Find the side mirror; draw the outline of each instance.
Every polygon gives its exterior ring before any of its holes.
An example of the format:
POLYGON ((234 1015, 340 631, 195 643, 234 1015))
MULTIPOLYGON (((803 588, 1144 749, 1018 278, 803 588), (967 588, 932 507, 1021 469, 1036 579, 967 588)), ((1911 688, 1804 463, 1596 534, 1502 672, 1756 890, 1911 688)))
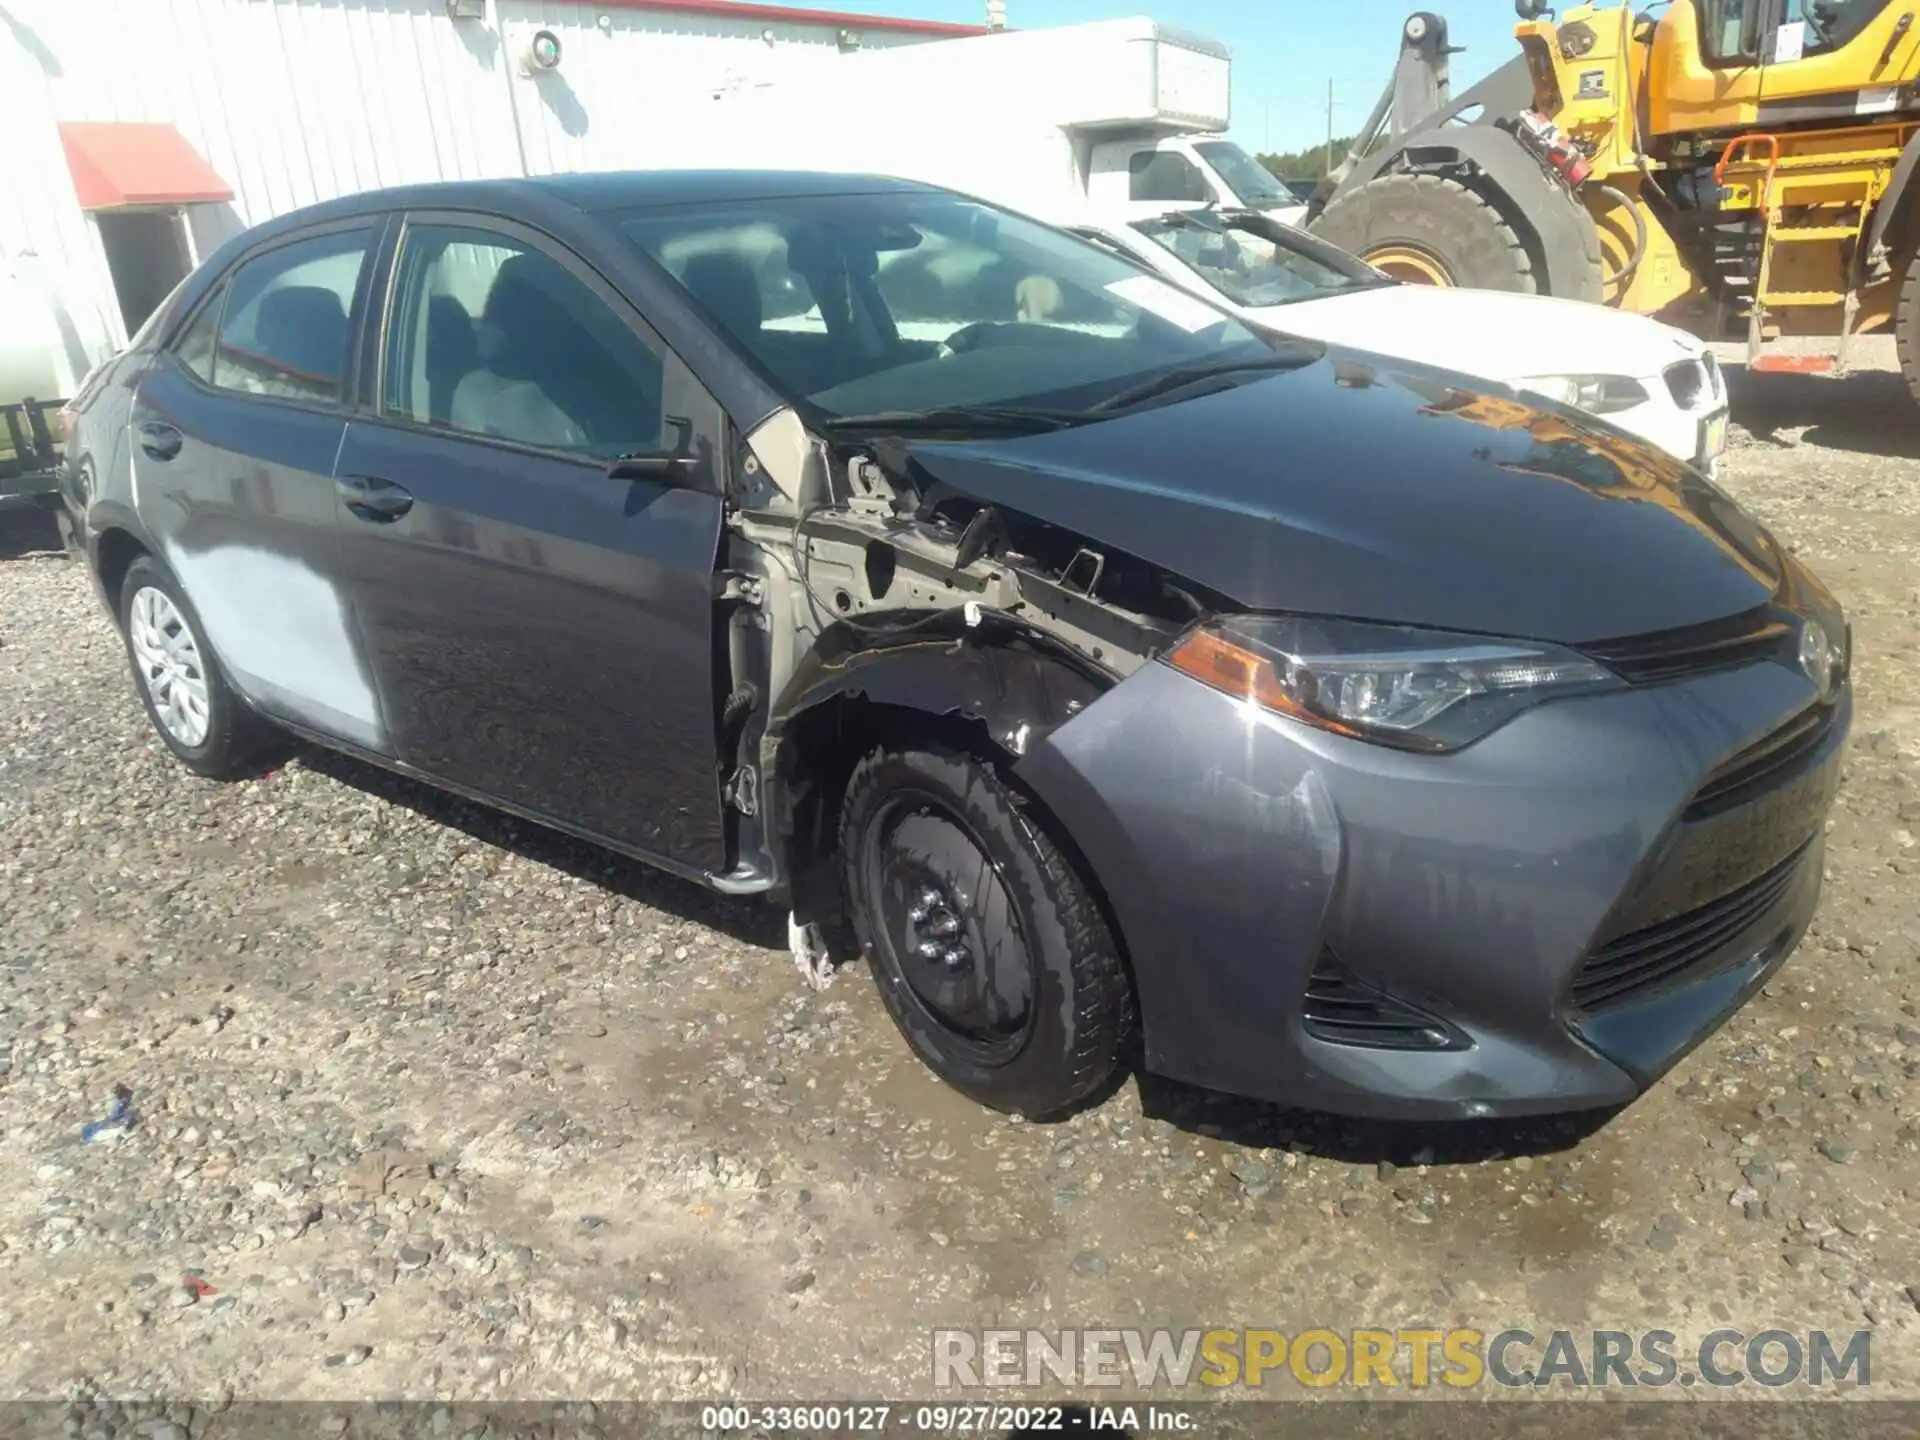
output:
POLYGON ((670 485, 690 485, 697 473, 697 464, 693 457, 684 455, 645 453, 634 453, 617 457, 609 463, 606 472, 609 478, 620 480, 651 480, 670 485))
POLYGON ((609 478, 621 480, 651 480, 668 486, 691 487, 699 475, 699 461, 691 452, 692 422, 686 418, 668 416, 665 423, 675 431, 675 443, 671 451, 640 451, 617 456, 608 463, 606 473, 609 478))

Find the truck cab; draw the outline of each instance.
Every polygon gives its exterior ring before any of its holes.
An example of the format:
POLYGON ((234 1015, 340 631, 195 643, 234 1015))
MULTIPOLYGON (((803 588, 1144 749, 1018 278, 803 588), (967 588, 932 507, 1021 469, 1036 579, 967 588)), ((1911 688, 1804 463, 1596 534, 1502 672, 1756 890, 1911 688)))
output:
POLYGON ((1253 157, 1234 142, 1216 134, 1182 135, 1099 141, 1091 148, 1086 198, 1105 213, 1148 219, 1172 207, 1195 203, 1233 210, 1255 211, 1286 223, 1299 223, 1307 208, 1253 157))

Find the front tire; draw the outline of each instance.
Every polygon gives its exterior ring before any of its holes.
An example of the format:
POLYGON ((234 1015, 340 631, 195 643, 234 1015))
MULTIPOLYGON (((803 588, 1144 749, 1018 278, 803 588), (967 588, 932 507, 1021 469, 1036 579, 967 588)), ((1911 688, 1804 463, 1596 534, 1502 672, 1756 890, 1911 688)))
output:
POLYGON ((941 1078, 985 1106, 1031 1116, 1059 1114, 1086 1099, 1116 1072, 1136 1020, 1130 979, 1099 907, 1071 862, 989 765, 954 749, 929 746, 875 749, 855 768, 841 812, 840 849, 853 926, 891 1016, 917 1054, 941 1078))
POLYGON ((1538 291, 1532 262, 1518 234, 1485 196, 1453 179, 1432 174, 1398 173, 1379 176, 1330 203, 1312 232, 1406 282, 1527 293, 1538 291))
POLYGON ((1911 395, 1920 402, 1920 250, 1911 257, 1898 297, 1894 326, 1897 354, 1901 371, 1911 395))
POLYGON ((270 732, 228 685, 196 611, 172 576, 153 558, 144 555, 129 565, 120 592, 119 617, 136 686, 157 735, 182 765, 197 774, 214 779, 239 778, 262 749, 270 732))

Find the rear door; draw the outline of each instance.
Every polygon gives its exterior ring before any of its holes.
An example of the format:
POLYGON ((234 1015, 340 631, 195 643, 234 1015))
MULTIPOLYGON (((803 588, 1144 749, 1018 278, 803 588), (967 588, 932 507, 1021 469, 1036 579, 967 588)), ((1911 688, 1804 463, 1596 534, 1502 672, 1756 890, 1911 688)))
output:
POLYGON ((130 416, 135 510, 200 616, 217 655, 240 691, 263 710, 372 749, 384 748, 371 676, 358 652, 341 582, 333 471, 352 397, 349 358, 368 298, 380 219, 294 235, 246 257, 211 292, 139 383, 130 416))
POLYGON ((414 214, 401 235, 381 345, 377 413, 349 425, 337 462, 345 570, 393 742, 402 761, 431 777, 693 871, 717 870, 723 857, 714 685, 714 581, 726 428, 720 408, 616 292, 562 246, 534 232, 466 214, 414 214), (675 454, 689 460, 685 479, 609 479, 608 460, 628 453, 675 454))

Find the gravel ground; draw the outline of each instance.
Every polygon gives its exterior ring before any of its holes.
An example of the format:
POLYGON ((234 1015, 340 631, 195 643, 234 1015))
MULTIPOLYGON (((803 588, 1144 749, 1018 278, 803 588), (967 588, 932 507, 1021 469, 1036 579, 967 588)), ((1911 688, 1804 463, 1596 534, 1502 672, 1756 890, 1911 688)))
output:
POLYGON ((1847 603, 1856 626, 1858 722, 1816 929, 1776 983, 1646 1098, 1611 1120, 1408 1131, 1305 1117, 1136 1080, 1069 1123, 1022 1125, 980 1110, 933 1082, 904 1051, 864 976, 847 974, 822 995, 802 990, 785 953, 783 921, 353 763, 307 750, 246 784, 211 785, 173 766, 146 730, 115 636, 38 516, 0 515, 0 1176, 0 1393, 22 1399, 97 1390, 211 1398, 450 1396, 485 1398, 927 1395, 932 1325, 1411 1326, 1836 1330, 1874 1329, 1874 1390, 1910 1394, 1920 1359, 1920 1084, 1920 426, 1895 375, 1741 378, 1725 483, 1813 561, 1847 603), (80 1127, 107 1112, 125 1085, 137 1123, 83 1144, 80 1127))

